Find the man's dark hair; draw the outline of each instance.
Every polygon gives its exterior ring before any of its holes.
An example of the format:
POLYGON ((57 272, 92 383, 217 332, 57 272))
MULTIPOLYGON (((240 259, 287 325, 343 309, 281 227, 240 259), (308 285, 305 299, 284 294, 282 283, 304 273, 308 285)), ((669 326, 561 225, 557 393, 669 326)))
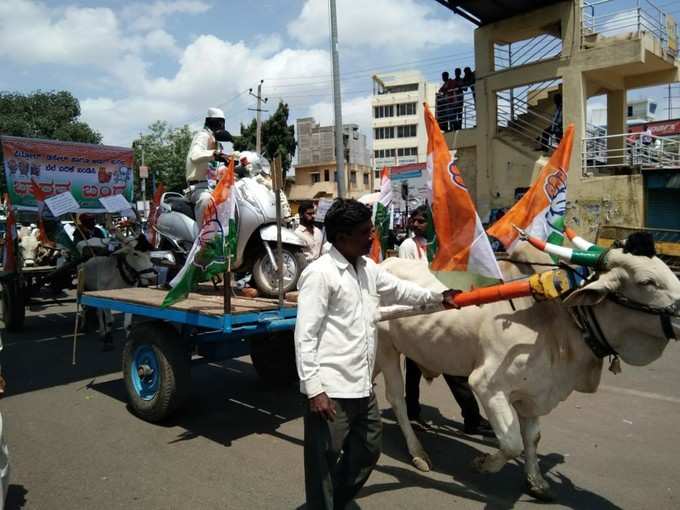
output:
POLYGON ((445 72, 442 72, 442 80, 444 81, 448 80, 450 76, 448 72, 447 71, 443 71, 445 72))
POLYGON ((340 233, 350 234, 357 226, 371 219, 372 213, 370 208, 354 199, 344 199, 338 198, 333 203, 325 216, 324 225, 327 238, 333 244, 340 233))
POLYGON ((416 208, 412 210, 409 216, 409 219, 412 220, 417 216, 421 215, 426 217, 428 209, 426 205, 421 205, 416 208))
POLYGON ((656 255, 655 245, 653 237, 649 232, 634 232, 628 236, 623 247, 623 253, 630 253, 634 255, 652 257, 656 255))
POLYGON ((314 209, 314 204, 310 201, 302 201, 299 206, 298 211, 300 218, 309 209, 314 209))
POLYGON ((456 77, 458 77, 460 76, 462 72, 460 68, 455 68, 454 73, 456 77))

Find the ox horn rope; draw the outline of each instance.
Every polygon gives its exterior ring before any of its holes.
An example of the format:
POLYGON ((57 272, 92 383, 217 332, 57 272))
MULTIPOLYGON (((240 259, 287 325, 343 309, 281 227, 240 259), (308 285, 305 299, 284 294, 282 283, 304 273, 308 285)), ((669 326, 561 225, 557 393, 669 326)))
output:
POLYGON ((583 251, 590 252, 594 252, 601 253, 606 251, 605 249, 590 242, 579 236, 572 228, 566 227, 565 229, 565 233, 570 242, 578 249, 583 251))
POLYGON ((527 232, 515 225, 512 226, 518 231, 521 240, 528 241, 531 245, 544 252, 558 257, 570 263, 584 266, 597 268, 604 267, 607 253, 605 250, 599 251, 600 250, 587 251, 560 246, 539 239, 526 233, 527 232))

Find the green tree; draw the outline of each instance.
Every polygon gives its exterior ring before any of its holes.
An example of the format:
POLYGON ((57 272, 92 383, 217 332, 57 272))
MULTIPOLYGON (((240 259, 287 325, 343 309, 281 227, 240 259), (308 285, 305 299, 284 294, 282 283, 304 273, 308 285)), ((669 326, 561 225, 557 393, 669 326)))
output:
MULTIPOLYGON (((79 120, 81 113, 79 101, 68 91, 38 91, 28 94, 24 94, 12 92, 0 92, 0 134, 24 137, 90 143, 101 143, 102 136, 85 123, 79 120)), ((4 192, 7 189, 3 171, 0 181, 0 191, 4 192)), ((2 155, 0 151, 0 168, 2 165, 2 155)))
MULTIPOLYGON (((288 125, 289 109, 287 104, 280 102, 277 109, 269 118, 262 123, 262 153, 267 159, 271 160, 280 155, 282 160, 284 176, 290 167, 296 146, 294 125, 288 125)), ((234 149, 239 151, 246 150, 254 151, 256 147, 256 121, 252 120, 250 124, 246 126, 242 124, 240 129, 241 135, 234 137, 234 149)))
MULTIPOLYGON (((133 142, 133 146, 135 153, 135 176, 138 181, 138 170, 142 160, 142 145, 144 149, 144 164, 149 167, 150 177, 153 175, 157 183, 163 182, 166 191, 180 192, 186 187, 185 174, 185 163, 193 135, 192 129, 187 125, 177 128, 171 128, 167 122, 157 121, 148 127, 148 133, 133 142)), ((138 184, 134 186, 137 191, 137 199, 141 199, 141 188, 138 184)), ((147 186, 147 199, 151 198, 150 182, 147 186)))

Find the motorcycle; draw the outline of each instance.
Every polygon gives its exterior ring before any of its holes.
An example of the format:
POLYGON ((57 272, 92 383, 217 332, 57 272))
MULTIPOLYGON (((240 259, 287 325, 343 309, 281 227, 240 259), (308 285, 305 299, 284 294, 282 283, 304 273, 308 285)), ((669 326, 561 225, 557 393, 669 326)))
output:
MULTIPOLYGON (((247 171, 243 166, 238 170, 241 177, 234 185, 238 231, 237 251, 232 268, 233 273, 251 273, 257 290, 265 297, 276 297, 278 293, 278 278, 275 252, 277 237, 275 195, 271 187, 270 168, 267 160, 253 153, 248 159, 247 171)), ((157 232, 157 248, 161 250, 172 250, 177 265, 169 271, 168 278, 172 278, 183 266, 195 240, 199 233, 199 227, 195 219, 194 206, 189 199, 191 189, 185 194, 167 192, 162 195, 154 228, 157 232)), ((306 243, 290 228, 282 227, 283 293, 293 291, 306 262, 302 251, 306 243)), ((282 202, 282 217, 290 217, 290 210, 286 202, 282 202)))

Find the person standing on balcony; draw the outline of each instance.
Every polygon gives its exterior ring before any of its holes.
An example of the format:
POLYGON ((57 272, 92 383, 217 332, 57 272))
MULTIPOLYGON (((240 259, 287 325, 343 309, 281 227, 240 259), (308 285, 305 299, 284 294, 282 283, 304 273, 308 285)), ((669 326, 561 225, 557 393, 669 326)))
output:
POLYGON ((561 140, 563 133, 563 115, 562 111, 563 107, 562 95, 557 93, 554 97, 555 110, 552 117, 550 125, 545 129, 543 131, 539 138, 539 145, 536 149, 544 151, 547 149, 551 150, 558 145, 561 140))
POLYGON ((453 114, 453 130, 460 130, 462 127, 463 108, 464 98, 464 93, 466 89, 465 83, 461 75, 463 73, 459 67, 454 70, 454 77, 452 81, 453 109, 452 116, 453 114))
POLYGON ((473 72, 470 67, 465 67, 463 71, 463 81, 465 86, 469 88, 473 99, 473 103, 474 103, 476 107, 475 84, 476 79, 474 70, 473 72))
POLYGON ((452 81, 448 72, 442 72, 442 81, 443 83, 437 93, 436 102, 436 112, 439 125, 443 132, 448 132, 451 130, 452 116, 452 81))

